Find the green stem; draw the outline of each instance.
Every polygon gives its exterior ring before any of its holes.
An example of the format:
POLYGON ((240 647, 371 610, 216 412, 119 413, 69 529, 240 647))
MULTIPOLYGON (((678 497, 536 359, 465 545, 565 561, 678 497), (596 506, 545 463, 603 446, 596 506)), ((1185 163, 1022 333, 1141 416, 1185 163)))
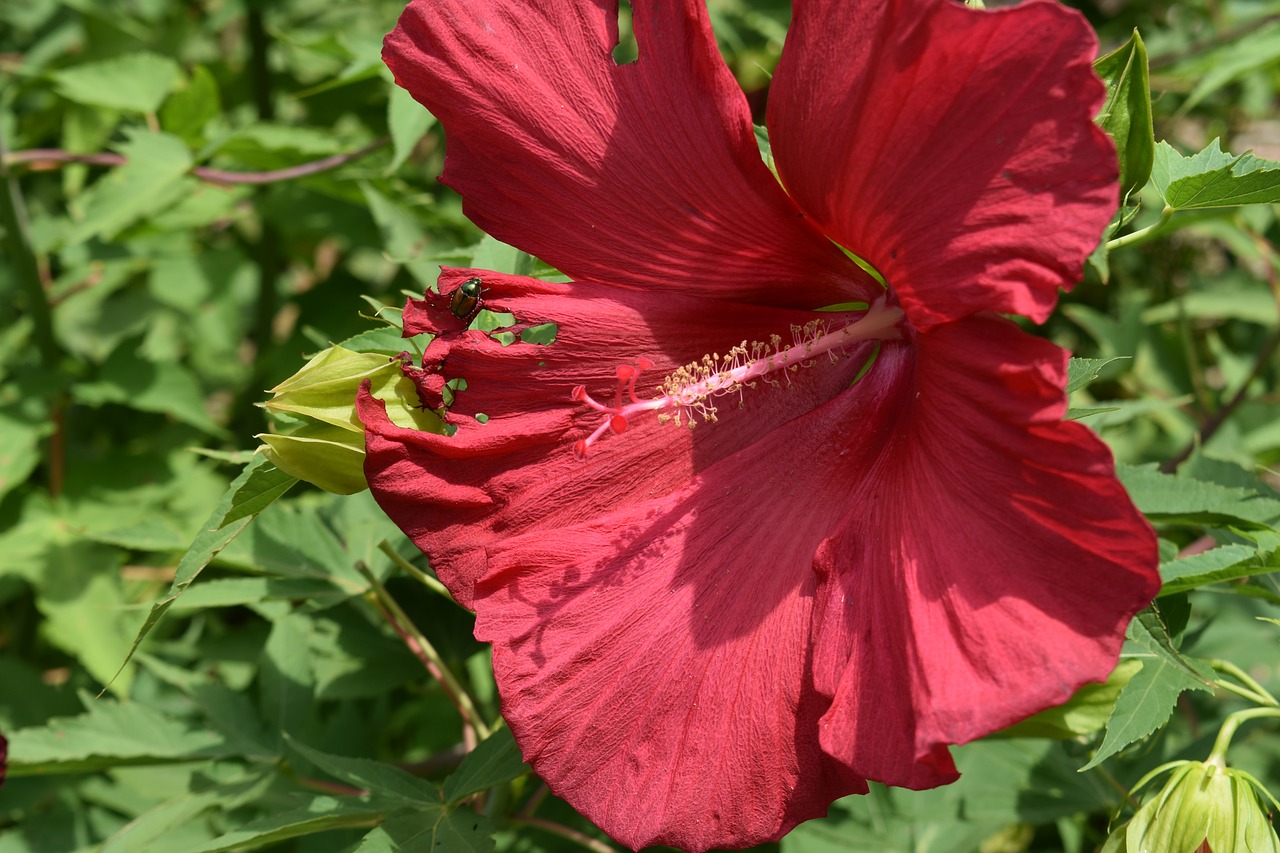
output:
POLYGON ((377 578, 361 560, 355 566, 370 584, 368 596, 373 604, 435 679, 439 682, 463 718, 464 725, 473 732, 477 740, 483 740, 490 733, 470 696, 445 663, 443 659, 377 578))
MULTIPOLYGON (((189 172, 192 176, 211 183, 230 185, 260 185, 294 180, 331 170, 364 156, 386 145, 390 137, 381 137, 371 143, 354 151, 335 155, 289 167, 264 171, 233 171, 195 165, 189 172)), ((8 166, 36 163, 45 168, 68 163, 81 163, 104 166, 118 166, 129 162, 123 155, 108 153, 78 154, 57 149, 31 149, 5 153, 1 162, 8 166)))
POLYGON ((416 579, 430 589, 451 601, 455 601, 447 589, 437 578, 424 572, 398 554, 386 540, 381 540, 378 547, 393 563, 407 574, 416 579))
MULTIPOLYGON (((1249 692, 1262 698, 1258 704, 1276 707, 1280 707, 1280 702, 1258 682, 1239 667, 1229 661, 1218 659, 1210 659, 1206 662, 1217 671, 1233 677, 1247 688, 1249 692)), ((1219 686, 1227 687, 1223 682, 1219 682, 1219 686)))
POLYGON ((1255 692, 1226 681, 1220 679, 1214 682, 1214 686, 1248 700, 1258 705, 1264 706, 1268 704, 1265 697, 1255 692))
POLYGON ((1106 250, 1111 251, 1144 241, 1153 237, 1168 223, 1174 212, 1174 208, 1166 206, 1162 211, 1157 221, 1151 225, 1137 230, 1118 238, 1108 241, 1106 250))
POLYGON ((1245 722, 1255 719, 1269 717, 1280 718, 1280 708, 1256 708, 1240 711, 1229 715, 1224 722, 1219 732, 1210 755, 1204 763, 1225 766, 1225 755, 1231 741, 1239 727, 1245 722))

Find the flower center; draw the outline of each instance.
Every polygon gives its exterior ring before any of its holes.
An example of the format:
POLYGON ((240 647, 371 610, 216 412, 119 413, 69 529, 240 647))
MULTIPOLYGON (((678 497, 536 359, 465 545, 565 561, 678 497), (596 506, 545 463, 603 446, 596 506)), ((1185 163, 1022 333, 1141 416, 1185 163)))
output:
POLYGON ((616 370, 618 380, 612 402, 604 404, 588 394, 584 385, 575 387, 571 397, 604 415, 601 422, 591 435, 574 443, 574 454, 583 459, 591 446, 605 435, 625 433, 630 419, 647 412, 656 412, 659 421, 695 426, 699 419, 712 423, 718 419, 714 398, 756 387, 757 380, 778 388, 799 368, 813 365, 817 356, 826 355, 833 363, 839 360, 844 348, 863 341, 899 339, 903 312, 880 298, 854 321, 834 328, 830 322, 816 319, 802 326, 791 326, 793 345, 783 348, 781 336, 773 335, 768 343, 743 341, 724 355, 710 354, 673 372, 657 387, 658 397, 640 400, 635 391, 641 373, 655 365, 642 357, 635 366, 619 365, 616 370))

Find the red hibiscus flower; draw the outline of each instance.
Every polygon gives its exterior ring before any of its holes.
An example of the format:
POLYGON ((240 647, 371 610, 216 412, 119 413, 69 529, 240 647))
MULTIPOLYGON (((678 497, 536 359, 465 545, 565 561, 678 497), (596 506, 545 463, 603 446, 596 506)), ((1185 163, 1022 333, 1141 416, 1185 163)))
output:
POLYGON ((1105 94, 1090 68, 1096 40, 1081 16, 1046 1, 985 13, 944 0, 800 0, 772 87, 767 118, 777 177, 762 163, 744 97, 719 56, 702 0, 633 0, 639 60, 615 64, 616 6, 609 0, 414 0, 386 42, 385 58, 400 83, 444 123, 449 147, 443 181, 462 195, 469 217, 488 232, 545 260, 573 279, 562 284, 480 271, 445 270, 438 295, 406 307, 406 333, 437 332, 417 376, 424 404, 450 403, 450 437, 395 427, 378 401, 363 395, 368 481, 380 504, 423 550, 455 597, 477 612, 476 636, 491 643, 504 713, 528 761, 557 793, 625 845, 666 843, 697 851, 773 840, 871 779, 917 789, 956 779, 948 745, 970 741, 1060 701, 1113 668, 1127 620, 1157 592, 1155 538, 1114 477, 1110 453, 1083 425, 1063 421, 1066 353, 994 313, 1044 319, 1077 276, 1117 204, 1114 148, 1090 120, 1105 94), (467 330, 477 276, 484 307, 515 316, 505 340, 467 330), (529 343, 520 333, 552 322, 554 343, 529 343), (868 261, 888 285, 863 272, 839 246, 868 261), (455 376, 467 382, 454 396, 442 389, 455 376))

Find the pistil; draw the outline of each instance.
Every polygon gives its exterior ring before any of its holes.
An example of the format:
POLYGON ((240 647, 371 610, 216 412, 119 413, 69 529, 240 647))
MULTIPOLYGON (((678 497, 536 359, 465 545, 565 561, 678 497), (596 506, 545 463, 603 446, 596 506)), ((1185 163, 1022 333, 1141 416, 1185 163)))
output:
POLYGON ((847 346, 870 340, 899 340, 902 310, 888 306, 882 297, 852 322, 833 327, 833 321, 819 320, 791 328, 793 345, 783 348, 781 335, 773 335, 768 343, 744 341, 724 354, 710 354, 671 373, 657 389, 658 397, 641 400, 635 390, 640 374, 654 366, 650 360, 641 357, 635 366, 619 365, 616 370, 618 380, 612 403, 603 403, 590 396, 583 385, 573 389, 572 398, 603 414, 602 422, 587 438, 575 442, 574 451, 579 458, 585 457, 590 447, 605 435, 625 433, 631 419, 649 412, 656 413, 659 421, 694 426, 700 421, 717 421, 715 398, 755 387, 760 380, 776 388, 790 382, 790 374, 816 363, 816 358, 824 355, 836 363, 847 346))

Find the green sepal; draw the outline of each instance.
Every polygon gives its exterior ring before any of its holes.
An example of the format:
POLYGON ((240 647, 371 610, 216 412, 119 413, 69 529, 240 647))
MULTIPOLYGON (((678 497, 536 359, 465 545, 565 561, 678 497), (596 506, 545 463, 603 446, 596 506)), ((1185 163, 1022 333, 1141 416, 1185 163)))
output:
POLYGON ((314 356, 295 374, 271 389, 273 398, 259 405, 269 410, 306 417, 362 434, 363 427, 355 413, 354 400, 363 379, 381 378, 383 373, 399 376, 398 359, 381 354, 356 352, 339 346, 333 346, 314 356))
POLYGON ((1106 101, 1095 122, 1115 141, 1119 163, 1121 194, 1122 203, 1132 191, 1145 185, 1150 177, 1154 161, 1155 142, 1154 138, 1147 51, 1136 28, 1128 42, 1094 62, 1094 70, 1102 79, 1107 89, 1106 101))
POLYGON ((336 494, 353 494, 368 488, 363 472, 364 452, 364 428, 357 415, 356 401, 362 384, 368 380, 372 394, 387 404, 388 416, 397 426, 440 434, 445 432, 444 422, 433 412, 423 408, 413 381, 402 373, 400 358, 383 353, 354 351, 335 344, 312 357, 299 371, 272 389, 273 397, 260 405, 276 415, 272 433, 257 435, 264 443, 260 450, 279 470, 336 494))
POLYGON ((349 431, 326 424, 309 424, 293 433, 285 435, 262 434, 257 437, 265 443, 260 451, 280 470, 335 494, 354 494, 368 488, 362 468, 365 456, 363 434, 349 431))

